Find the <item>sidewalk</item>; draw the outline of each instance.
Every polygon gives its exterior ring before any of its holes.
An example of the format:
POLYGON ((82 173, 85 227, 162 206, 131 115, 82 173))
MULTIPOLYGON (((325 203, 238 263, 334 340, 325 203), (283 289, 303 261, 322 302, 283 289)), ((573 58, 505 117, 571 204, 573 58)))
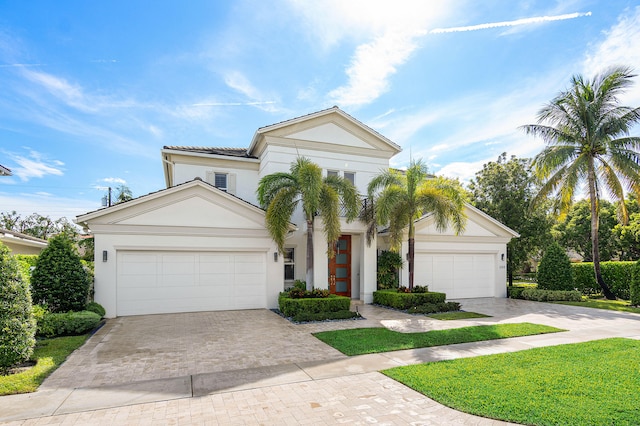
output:
MULTIPOLYGON (((374 319, 386 327, 410 331, 502 322, 531 322, 565 328, 567 332, 359 356, 190 375, 107 386, 76 388, 46 388, 37 393, 0 397, 0 421, 9 421, 9 425, 70 424, 336 424, 342 423, 359 424, 377 423, 388 424, 439 424, 492 425, 505 423, 464 414, 443 406, 377 372, 395 366, 524 350, 537 347, 579 342, 612 337, 640 338, 640 315, 603 311, 586 308, 493 299, 464 300, 465 310, 486 313, 494 317, 469 321, 447 321, 394 319, 389 311, 370 306, 360 306, 361 313, 370 321, 377 316, 390 317, 374 319)), ((311 329, 329 327, 325 324, 299 326, 311 329)))

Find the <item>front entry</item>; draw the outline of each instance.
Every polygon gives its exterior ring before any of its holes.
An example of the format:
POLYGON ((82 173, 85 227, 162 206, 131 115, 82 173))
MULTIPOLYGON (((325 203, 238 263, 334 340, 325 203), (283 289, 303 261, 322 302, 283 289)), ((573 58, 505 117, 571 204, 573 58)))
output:
POLYGON ((335 255, 328 263, 328 272, 330 293, 344 296, 351 297, 351 235, 342 235, 338 240, 336 246, 335 255))

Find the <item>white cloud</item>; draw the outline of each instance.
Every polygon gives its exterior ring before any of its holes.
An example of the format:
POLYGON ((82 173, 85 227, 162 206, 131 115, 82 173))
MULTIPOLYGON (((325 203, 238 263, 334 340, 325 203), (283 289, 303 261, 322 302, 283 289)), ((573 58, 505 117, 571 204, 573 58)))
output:
POLYGON ((113 183, 125 185, 127 183, 125 179, 113 177, 110 177, 102 179, 103 182, 109 183, 113 183))
MULTIPOLYGON (((615 65, 628 65, 634 68, 636 73, 640 73, 640 30, 640 5, 633 9, 629 9, 619 16, 618 22, 610 29, 604 32, 604 38, 598 43, 592 46, 586 55, 583 66, 585 76, 591 78, 608 67, 615 65)), ((624 103, 637 107, 640 103, 640 82, 636 76, 634 86, 630 88, 623 98, 624 103)))
POLYGON ((11 167, 13 174, 18 177, 21 181, 25 182, 33 178, 41 178, 48 175, 62 176, 64 171, 60 168, 65 164, 58 160, 48 160, 39 152, 31 150, 27 156, 10 153, 8 155, 10 159, 18 165, 11 167))

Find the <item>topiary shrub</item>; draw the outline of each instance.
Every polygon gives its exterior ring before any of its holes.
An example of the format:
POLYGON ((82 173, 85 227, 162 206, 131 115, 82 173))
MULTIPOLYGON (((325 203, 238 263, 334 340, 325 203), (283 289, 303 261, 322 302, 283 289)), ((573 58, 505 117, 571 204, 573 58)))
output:
POLYGON ((32 302, 28 283, 24 279, 18 265, 17 261, 11 256, 8 248, 0 242, 0 373, 5 374, 10 367, 18 363, 28 360, 32 353, 35 345, 35 337, 36 325, 32 310, 32 302))
POLYGON ((40 304, 46 304, 50 312, 82 311, 86 305, 91 282, 89 275, 85 270, 81 262, 80 258, 71 241, 67 236, 61 234, 48 239, 48 246, 41 252, 32 275, 32 294, 34 302, 40 304))
POLYGON ((73 312, 57 313, 45 312, 42 322, 38 324, 38 334, 45 337, 53 337, 71 335, 80 335, 92 330, 97 327, 101 320, 100 315, 90 311, 82 311, 78 312, 73 312))
POLYGON ((633 266, 632 277, 630 283, 630 304, 634 306, 640 306, 640 260, 635 262, 633 266))
POLYGON ((333 312, 349 310, 351 301, 349 297, 333 295, 327 297, 291 298, 288 292, 284 292, 279 294, 279 309, 282 314, 287 317, 294 317, 303 312, 313 313, 328 312, 333 312))
POLYGON ((444 293, 433 292, 423 293, 403 293, 392 290, 380 290, 373 293, 373 303, 376 304, 390 307, 401 310, 406 310, 410 308, 428 303, 438 304, 444 302, 446 298, 446 294, 444 293))
POLYGON ((101 318, 105 316, 106 312, 106 311, 103 306, 96 302, 89 302, 85 308, 85 310, 96 313, 96 314, 100 315, 101 318))
POLYGON ((394 288, 398 287, 398 277, 397 272, 402 267, 403 263, 402 257, 399 253, 391 251, 382 251, 377 258, 377 286, 379 290, 394 288))
POLYGON ((571 264, 566 252, 554 241, 547 249, 541 260, 538 270, 537 277, 539 289, 550 290, 573 290, 574 288, 571 264))

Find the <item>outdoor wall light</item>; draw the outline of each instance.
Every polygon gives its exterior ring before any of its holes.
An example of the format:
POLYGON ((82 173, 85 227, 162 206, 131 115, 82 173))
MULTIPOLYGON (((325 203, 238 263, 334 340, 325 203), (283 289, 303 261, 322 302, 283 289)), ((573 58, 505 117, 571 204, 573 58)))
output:
POLYGON ((503 252, 501 255, 501 260, 504 261, 505 259, 505 255, 503 252))
POLYGON ((102 255, 102 260, 103 262, 107 262, 108 254, 107 250, 103 250, 102 255))
POLYGON ((274 262, 278 262, 278 253, 277 251, 273 253, 274 262))

